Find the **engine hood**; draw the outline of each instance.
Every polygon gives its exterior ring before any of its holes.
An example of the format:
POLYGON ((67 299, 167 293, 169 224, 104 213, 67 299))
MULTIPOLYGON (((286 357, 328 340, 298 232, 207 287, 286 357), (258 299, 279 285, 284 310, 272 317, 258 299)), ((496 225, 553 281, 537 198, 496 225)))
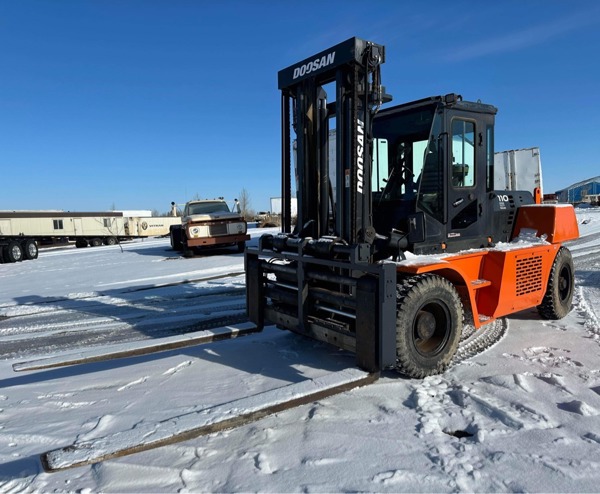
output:
POLYGON ((232 212, 216 212, 218 213, 200 214, 192 215, 184 217, 183 220, 185 222, 204 222, 220 220, 223 221, 240 220, 241 222, 242 219, 239 214, 232 212))

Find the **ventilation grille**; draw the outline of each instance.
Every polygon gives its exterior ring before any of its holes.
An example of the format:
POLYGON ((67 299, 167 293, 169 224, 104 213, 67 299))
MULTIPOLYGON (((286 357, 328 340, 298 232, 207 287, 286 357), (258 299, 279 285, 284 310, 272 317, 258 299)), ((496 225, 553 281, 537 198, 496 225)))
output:
POLYGON ((535 257, 517 260, 516 273, 517 277, 516 282, 516 295, 520 296, 539 291, 543 289, 542 276, 542 256, 535 256, 535 257))
POLYGON ((508 226, 512 226, 514 222, 516 214, 516 206, 514 196, 510 195, 509 196, 509 213, 507 218, 507 222, 508 226))
POLYGON ((514 210, 512 211, 510 211, 507 218, 507 222, 508 226, 512 226, 514 222, 515 218, 515 214, 514 210))

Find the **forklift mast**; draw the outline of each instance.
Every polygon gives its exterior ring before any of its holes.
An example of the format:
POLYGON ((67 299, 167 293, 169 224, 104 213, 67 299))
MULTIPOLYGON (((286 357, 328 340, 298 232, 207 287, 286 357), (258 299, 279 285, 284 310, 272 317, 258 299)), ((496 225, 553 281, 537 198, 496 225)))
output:
POLYGON ((291 190, 293 173, 292 148, 295 139, 297 210, 297 225, 294 235, 300 238, 312 238, 333 237, 350 245, 362 244, 364 248, 360 250, 363 261, 368 261, 375 234, 373 223, 371 178, 372 128, 373 117, 383 102, 389 100, 380 81, 380 67, 385 58, 384 47, 358 38, 353 38, 280 71, 278 75, 278 83, 282 96, 282 227, 284 233, 291 233, 291 190), (331 128, 335 129, 335 172, 329 169, 329 138, 331 128), (335 184, 330 178, 335 174, 335 184))
POLYGON ((385 58, 384 47, 355 37, 278 72, 278 81, 282 94, 282 232, 274 235, 265 234, 260 237, 257 247, 246 248, 245 256, 248 318, 261 330, 266 322, 355 352, 359 367, 374 371, 392 366, 395 361, 394 329, 396 276, 395 264, 373 262, 376 236, 373 221, 371 176, 372 164, 372 132, 373 118, 382 103, 390 100, 380 81, 380 67, 385 58), (293 176, 296 180, 297 218, 292 233, 291 198, 293 176), (291 161, 295 151, 295 170, 291 161), (328 92, 335 97, 328 101, 328 92))

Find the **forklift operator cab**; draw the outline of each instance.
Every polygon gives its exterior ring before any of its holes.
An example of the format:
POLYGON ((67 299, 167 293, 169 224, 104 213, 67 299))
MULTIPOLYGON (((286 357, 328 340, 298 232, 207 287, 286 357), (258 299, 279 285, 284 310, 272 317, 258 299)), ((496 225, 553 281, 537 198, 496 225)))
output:
MULTIPOLYGON (((450 94, 443 97, 434 97, 380 111, 374 118, 373 127, 374 142, 373 163, 373 222, 378 234, 389 237, 392 231, 400 232, 407 237, 407 249, 417 254, 433 253, 443 251, 454 252, 475 246, 488 247, 491 237, 496 241, 507 241, 510 232, 490 231, 487 202, 491 201, 490 193, 493 189, 493 131, 495 107, 480 103, 463 102, 461 96, 450 94), (380 152, 381 143, 395 143, 395 148, 387 154, 380 152), (384 187, 380 189, 377 175, 387 176, 384 187)), ((524 197, 522 203, 532 203, 534 198, 524 197)))

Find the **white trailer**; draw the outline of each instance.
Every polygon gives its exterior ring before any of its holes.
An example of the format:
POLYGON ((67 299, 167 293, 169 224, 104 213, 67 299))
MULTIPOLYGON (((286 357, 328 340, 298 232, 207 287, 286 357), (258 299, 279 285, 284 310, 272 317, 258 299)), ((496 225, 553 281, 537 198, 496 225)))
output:
POLYGON ((124 219, 121 213, 111 212, 75 212, 53 211, 0 211, 0 262, 15 262, 27 259, 35 259, 38 255, 38 243, 47 242, 75 240, 77 247, 83 247, 89 245, 115 244, 125 235, 124 226, 124 219))
POLYGON ((543 197, 541 164, 540 151, 539 147, 534 147, 515 150, 509 150, 495 153, 494 158, 494 190, 524 190, 532 192, 535 198, 535 189, 539 190, 540 197, 543 197))
MULTIPOLYGON (((282 215, 282 197, 271 197, 270 199, 271 215, 282 215)), ((291 215, 296 217, 297 213, 297 198, 293 197, 291 199, 291 215)))
POLYGON ((127 217, 121 212, 75 212, 53 211, 0 211, 0 262, 15 262, 27 259, 35 259, 38 255, 38 244, 62 241, 74 241, 77 247, 113 245, 121 241, 147 237, 168 235, 170 226, 181 223, 180 217, 127 217))
POLYGON ((181 217, 175 216, 168 216, 164 217, 127 217, 125 221, 125 231, 127 235, 135 237, 148 237, 169 236, 171 225, 181 225, 181 217))
POLYGON ((0 234, 4 236, 31 236, 39 238, 58 238, 85 237, 102 237, 124 235, 124 219, 120 213, 111 213, 107 212, 97 213, 45 212, 33 211, 29 212, 0 212, 0 234))

